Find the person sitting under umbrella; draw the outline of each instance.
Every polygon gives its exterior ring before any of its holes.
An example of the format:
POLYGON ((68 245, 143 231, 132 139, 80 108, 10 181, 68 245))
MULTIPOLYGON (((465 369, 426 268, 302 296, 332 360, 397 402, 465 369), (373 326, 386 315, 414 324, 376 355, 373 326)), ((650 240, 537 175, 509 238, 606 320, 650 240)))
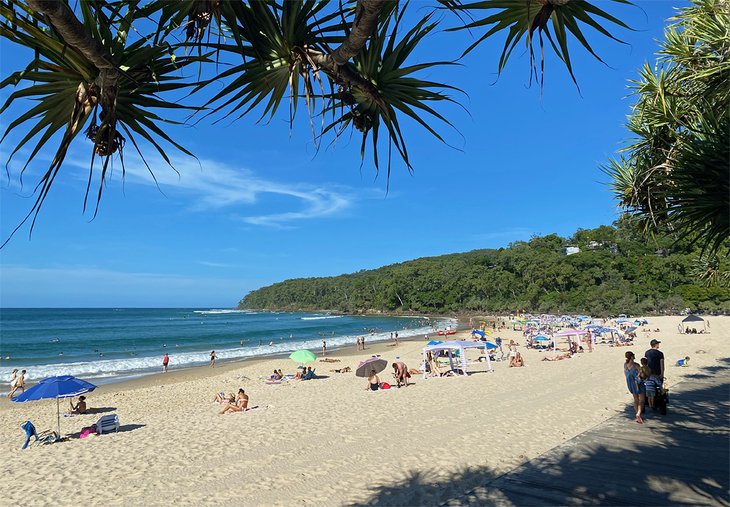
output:
POLYGON ((371 370, 370 372, 370 376, 368 378, 368 385, 365 390, 369 390, 376 391, 380 388, 381 383, 379 378, 377 375, 375 370, 371 370))
POLYGON ((79 396, 79 402, 75 405, 73 404, 73 400, 69 400, 71 408, 70 414, 79 415, 85 414, 87 411, 86 397, 82 395, 83 396, 79 396))

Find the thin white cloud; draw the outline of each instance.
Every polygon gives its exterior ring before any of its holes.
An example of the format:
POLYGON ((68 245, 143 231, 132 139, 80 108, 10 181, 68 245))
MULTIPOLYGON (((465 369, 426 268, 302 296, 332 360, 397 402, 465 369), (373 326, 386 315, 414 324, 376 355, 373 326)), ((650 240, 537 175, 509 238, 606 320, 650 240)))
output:
MULTIPOLYGON (((198 212, 233 208, 232 218, 251 225, 281 227, 300 221, 331 216, 352 206, 353 192, 341 187, 326 187, 294 182, 283 183, 261 178, 248 168, 236 168, 228 164, 208 159, 177 158, 172 161, 177 172, 159 157, 147 157, 147 162, 154 170, 154 178, 138 156, 125 157, 125 184, 156 185, 166 194, 171 195, 176 192, 183 192, 192 197, 191 211, 198 212), (286 211, 276 210, 272 213, 253 215, 241 213, 240 207, 254 206, 266 193, 293 198, 297 202, 288 204, 286 211)), ((88 164, 76 158, 68 158, 70 164, 82 169, 88 169, 88 164)), ((79 173, 78 178, 86 178, 85 174, 79 173)), ((119 169, 114 176, 121 178, 119 169)))
POLYGON ((229 264, 221 263, 206 261, 197 261, 198 264, 209 267, 220 268, 228 268, 233 267, 229 264))

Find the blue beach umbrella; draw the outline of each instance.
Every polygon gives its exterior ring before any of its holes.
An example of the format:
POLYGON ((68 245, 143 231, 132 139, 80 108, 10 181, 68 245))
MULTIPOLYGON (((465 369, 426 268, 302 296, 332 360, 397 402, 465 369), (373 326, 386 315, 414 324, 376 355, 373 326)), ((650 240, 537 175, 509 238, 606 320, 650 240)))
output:
POLYGON ((485 342, 486 344, 487 349, 497 349, 498 347, 497 345, 490 342, 485 342))
POLYGON ((14 402, 25 402, 53 398, 57 399, 58 433, 60 437, 60 407, 59 400, 62 398, 71 398, 94 390, 97 387, 93 384, 69 375, 50 377, 42 380, 37 384, 11 400, 14 402))
POLYGON ((550 341, 550 338, 546 337, 547 336, 539 335, 541 336, 536 336, 534 339, 534 341, 550 341))
POLYGON ((443 343, 441 342, 443 341, 434 340, 427 342, 427 346, 435 345, 443 343))

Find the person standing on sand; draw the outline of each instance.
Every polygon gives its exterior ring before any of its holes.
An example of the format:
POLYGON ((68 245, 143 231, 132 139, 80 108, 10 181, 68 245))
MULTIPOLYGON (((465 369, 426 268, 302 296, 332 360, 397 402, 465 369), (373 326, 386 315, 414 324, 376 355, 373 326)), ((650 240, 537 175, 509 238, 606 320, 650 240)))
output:
POLYGON ((361 338, 359 335, 356 340, 357 348, 358 351, 362 350, 361 349, 361 338))
POLYGON ((365 348, 365 337, 364 334, 361 338, 361 343, 362 349, 364 352, 365 348))
POLYGON ((589 352, 593 352, 593 347, 592 334, 589 329, 586 333, 585 338, 589 351, 589 352))
POLYGON ((640 377, 641 370, 635 362, 635 356, 633 352, 627 351, 625 355, 626 360, 624 366, 624 372, 629 392, 632 394, 637 423, 643 424, 642 413, 644 409, 645 401, 645 387, 640 377))
POLYGON ((664 375, 665 369, 664 358, 664 354, 658 350, 661 342, 653 338, 650 342, 650 348, 646 351, 644 356, 647 360, 647 366, 652 374, 646 382, 646 395, 650 405, 653 408, 657 407, 654 399, 657 393, 657 389, 662 387, 665 379, 664 375))
POLYGON ((163 357, 162 365, 163 367, 163 373, 167 373, 168 371, 169 360, 169 356, 166 352, 163 357))
POLYGON ((210 362, 209 367, 213 368, 214 366, 215 368, 215 362, 217 357, 215 351, 213 350, 210 354, 210 362))
POLYGON ((326 345, 326 341, 323 340, 322 345, 322 356, 325 357, 326 357, 326 352, 327 348, 326 345))
POLYGON ((394 335, 395 346, 398 346, 398 335, 399 337, 397 330, 394 335))

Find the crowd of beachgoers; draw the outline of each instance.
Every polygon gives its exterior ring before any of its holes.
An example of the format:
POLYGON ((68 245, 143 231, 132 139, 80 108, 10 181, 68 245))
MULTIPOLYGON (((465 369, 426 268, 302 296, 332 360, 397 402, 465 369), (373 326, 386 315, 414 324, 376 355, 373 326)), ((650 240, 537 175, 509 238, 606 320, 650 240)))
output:
MULTIPOLYGON (((159 504, 154 493, 161 485, 173 492, 167 500, 186 504, 231 503, 245 495, 249 503, 273 505, 306 499, 305 504, 336 505, 371 501, 376 492, 404 484, 415 476, 450 489, 449 477, 465 467, 482 468, 493 474, 502 474, 612 416, 625 417, 627 405, 637 401, 630 418, 642 421, 649 431, 661 411, 653 412, 647 395, 656 393, 730 356, 730 318, 714 317, 685 325, 683 316, 600 320, 587 317, 525 316, 474 319, 458 330, 440 329, 420 337, 380 343, 354 341, 349 347, 309 351, 315 359, 303 363, 283 356, 235 363, 217 362, 210 367, 177 369, 171 353, 159 374, 111 385, 62 401, 61 433, 69 438, 61 443, 20 451, 25 435, 19 426, 29 420, 39 429, 57 429, 56 400, 3 404, 0 413, 0 447, 7 468, 30 467, 49 480, 8 492, 7 502, 45 501, 60 505, 75 503, 68 491, 81 487, 91 490, 93 502, 112 502, 120 498, 159 504), (119 432, 78 439, 103 416, 118 415, 119 432), (652 349, 664 354, 664 373, 653 374, 650 363, 642 370, 641 360, 652 349), (242 485, 239 489, 219 487, 232 481, 242 485), (291 486, 285 490, 273 486, 284 482, 291 486)), ((391 490, 403 505, 424 503, 415 491, 391 490)), ((20 386, 13 397, 23 395, 20 386)))

